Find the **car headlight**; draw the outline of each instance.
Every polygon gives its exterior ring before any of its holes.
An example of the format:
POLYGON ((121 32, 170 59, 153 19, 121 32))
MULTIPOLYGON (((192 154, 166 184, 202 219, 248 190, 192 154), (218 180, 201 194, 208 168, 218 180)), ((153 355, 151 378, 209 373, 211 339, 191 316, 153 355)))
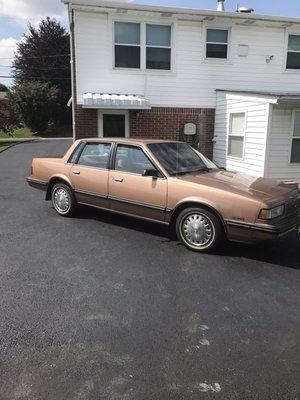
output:
POLYGON ((283 215, 285 210, 285 206, 283 205, 279 206, 278 206, 271 209, 263 209, 260 211, 259 218, 267 220, 272 219, 279 217, 283 215))

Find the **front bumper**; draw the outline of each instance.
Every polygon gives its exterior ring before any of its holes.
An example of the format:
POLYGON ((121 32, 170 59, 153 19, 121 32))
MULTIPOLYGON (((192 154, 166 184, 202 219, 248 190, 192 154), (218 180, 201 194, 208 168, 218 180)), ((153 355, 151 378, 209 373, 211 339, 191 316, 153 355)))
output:
POLYGON ((227 220, 226 223, 227 235, 229 240, 247 243, 253 243, 262 241, 267 240, 273 240, 289 234, 293 232, 299 236, 300 230, 300 214, 294 214, 283 219, 273 224, 263 224, 259 223, 255 224, 250 224, 242 222, 237 221, 227 220))

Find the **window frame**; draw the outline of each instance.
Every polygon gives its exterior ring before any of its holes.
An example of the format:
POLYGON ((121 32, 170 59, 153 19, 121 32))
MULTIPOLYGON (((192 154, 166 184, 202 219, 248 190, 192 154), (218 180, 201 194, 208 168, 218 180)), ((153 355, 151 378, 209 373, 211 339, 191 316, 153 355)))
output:
POLYGON ((295 117, 297 112, 300 113, 300 109, 294 109, 292 112, 292 117, 291 128, 290 139, 289 154, 289 158, 288 162, 290 166, 300 167, 300 162, 292 162, 291 157, 292 157, 292 153, 293 145, 294 140, 299 140, 300 142, 300 136, 294 136, 295 121, 295 117))
POLYGON ((134 175, 136 176, 153 179, 153 177, 149 176, 144 176, 140 174, 135 173, 126 171, 120 171, 115 169, 117 150, 119 146, 124 146, 141 150, 145 156, 157 171, 158 173, 157 179, 166 179, 165 175, 157 165, 155 161, 146 153, 144 148, 141 146, 128 143, 124 142, 125 143, 117 142, 116 141, 112 155, 111 170, 117 173, 134 175))
POLYGON ((103 133, 104 135, 103 128, 103 114, 108 114, 125 115, 125 138, 129 138, 130 136, 130 127, 129 114, 129 110, 119 109, 109 109, 101 108, 103 109, 98 109, 98 137, 100 138, 104 138, 103 133))
POLYGON ((235 110, 234 112, 230 112, 228 116, 227 131, 227 145, 226 154, 227 158, 232 159, 238 161, 243 161, 245 157, 245 150, 246 136, 247 116, 247 111, 243 110, 235 110), (239 157, 229 154, 229 141, 230 137, 242 137, 243 139, 243 148, 242 155, 243 156, 239 157), (233 134, 230 132, 231 128, 231 121, 232 115, 236 115, 234 114, 244 114, 244 120, 243 135, 241 134, 233 134))
POLYGON ((167 22, 161 22, 149 20, 138 21, 130 19, 111 18, 112 30, 112 69, 117 72, 124 71, 128 72, 132 71, 134 73, 138 72, 150 74, 152 73, 157 74, 167 74, 174 73, 175 65, 175 59, 174 55, 175 49, 175 22, 171 21, 167 22), (121 22, 139 24, 140 26, 140 68, 120 67, 115 67, 115 22, 121 22), (171 28, 170 47, 164 47, 166 48, 170 48, 170 69, 146 69, 146 55, 147 47, 165 48, 161 46, 157 46, 147 45, 146 40, 146 33, 147 25, 169 26, 171 28))
POLYGON ((128 70, 126 69, 133 70, 140 70, 142 66, 142 57, 141 52, 142 54, 142 30, 141 23, 136 21, 118 20, 114 20, 113 23, 113 64, 114 68, 122 70, 128 70), (115 65, 116 61, 115 56, 115 50, 116 46, 124 46, 139 47, 140 49, 140 67, 116 67, 115 65), (139 25, 140 29, 140 43, 138 44, 134 44, 116 43, 115 38, 116 31, 115 28, 117 22, 121 23, 125 23, 139 25))
POLYGON ((289 51, 289 40, 290 36, 299 36, 300 39, 300 32, 297 32, 289 31, 287 33, 286 31, 286 36, 285 55, 285 63, 284 67, 285 71, 293 73, 300 73, 300 67, 298 68, 289 68, 287 67, 288 57, 288 53, 300 53, 300 49, 299 51, 289 51))
POLYGON ((145 25, 145 70, 148 71, 171 71, 172 69, 172 25, 166 24, 156 23, 152 23, 146 22, 145 25), (169 49, 170 51, 170 69, 161 69, 151 68, 147 68, 147 49, 149 48, 153 48, 157 49, 158 48, 165 49, 169 49), (169 26, 170 28, 170 45, 168 46, 148 45, 147 42, 147 27, 148 25, 157 26, 169 26))
POLYGON ((210 62, 226 62, 230 61, 231 57, 230 58, 231 45, 230 47, 231 39, 231 31, 233 29, 229 26, 213 26, 206 25, 204 28, 203 36, 205 40, 203 40, 203 47, 204 45, 203 52, 204 60, 210 62), (208 34, 208 30, 225 30, 228 32, 227 41, 227 57, 225 58, 217 58, 207 57, 207 44, 216 44, 225 45, 225 43, 217 42, 208 42, 207 39, 208 34))
POLYGON ((86 168, 99 170, 106 171, 110 170, 110 166, 113 148, 113 142, 108 140, 109 141, 86 141, 80 142, 84 144, 79 152, 75 161, 72 165, 75 166, 75 165, 81 168, 82 167, 86 168), (82 164, 78 164, 78 162, 86 146, 90 144, 97 144, 95 145, 103 144, 110 145, 109 155, 108 157, 107 164, 106 168, 91 166, 86 165, 82 164))

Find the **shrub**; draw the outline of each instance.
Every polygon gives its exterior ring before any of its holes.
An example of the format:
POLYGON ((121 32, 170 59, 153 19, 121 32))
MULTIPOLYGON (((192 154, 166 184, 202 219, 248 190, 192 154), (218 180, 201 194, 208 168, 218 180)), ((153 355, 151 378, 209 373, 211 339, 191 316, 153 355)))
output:
POLYGON ((41 134, 46 131, 48 127, 55 119, 59 106, 59 89, 49 84, 36 81, 30 81, 13 86, 9 92, 7 97, 10 105, 18 118, 29 128, 35 133, 41 134))

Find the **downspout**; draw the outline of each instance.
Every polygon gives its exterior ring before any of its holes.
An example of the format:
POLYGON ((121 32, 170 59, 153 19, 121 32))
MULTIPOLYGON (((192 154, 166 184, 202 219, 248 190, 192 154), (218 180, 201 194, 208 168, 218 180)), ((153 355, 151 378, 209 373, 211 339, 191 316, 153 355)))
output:
POLYGON ((269 158, 271 137, 272 133, 273 113, 273 108, 274 104, 268 103, 266 108, 267 114, 267 119, 266 134, 264 148, 264 158, 263 173, 263 177, 268 178, 269 176, 269 158))
POLYGON ((72 121, 73 141, 77 140, 76 139, 76 132, 75 113, 75 104, 76 100, 75 98, 76 94, 75 87, 75 75, 74 54, 74 18, 73 16, 74 12, 71 8, 71 3, 69 3, 68 6, 68 13, 70 32, 70 54, 71 76, 71 85, 72 107, 72 121))

